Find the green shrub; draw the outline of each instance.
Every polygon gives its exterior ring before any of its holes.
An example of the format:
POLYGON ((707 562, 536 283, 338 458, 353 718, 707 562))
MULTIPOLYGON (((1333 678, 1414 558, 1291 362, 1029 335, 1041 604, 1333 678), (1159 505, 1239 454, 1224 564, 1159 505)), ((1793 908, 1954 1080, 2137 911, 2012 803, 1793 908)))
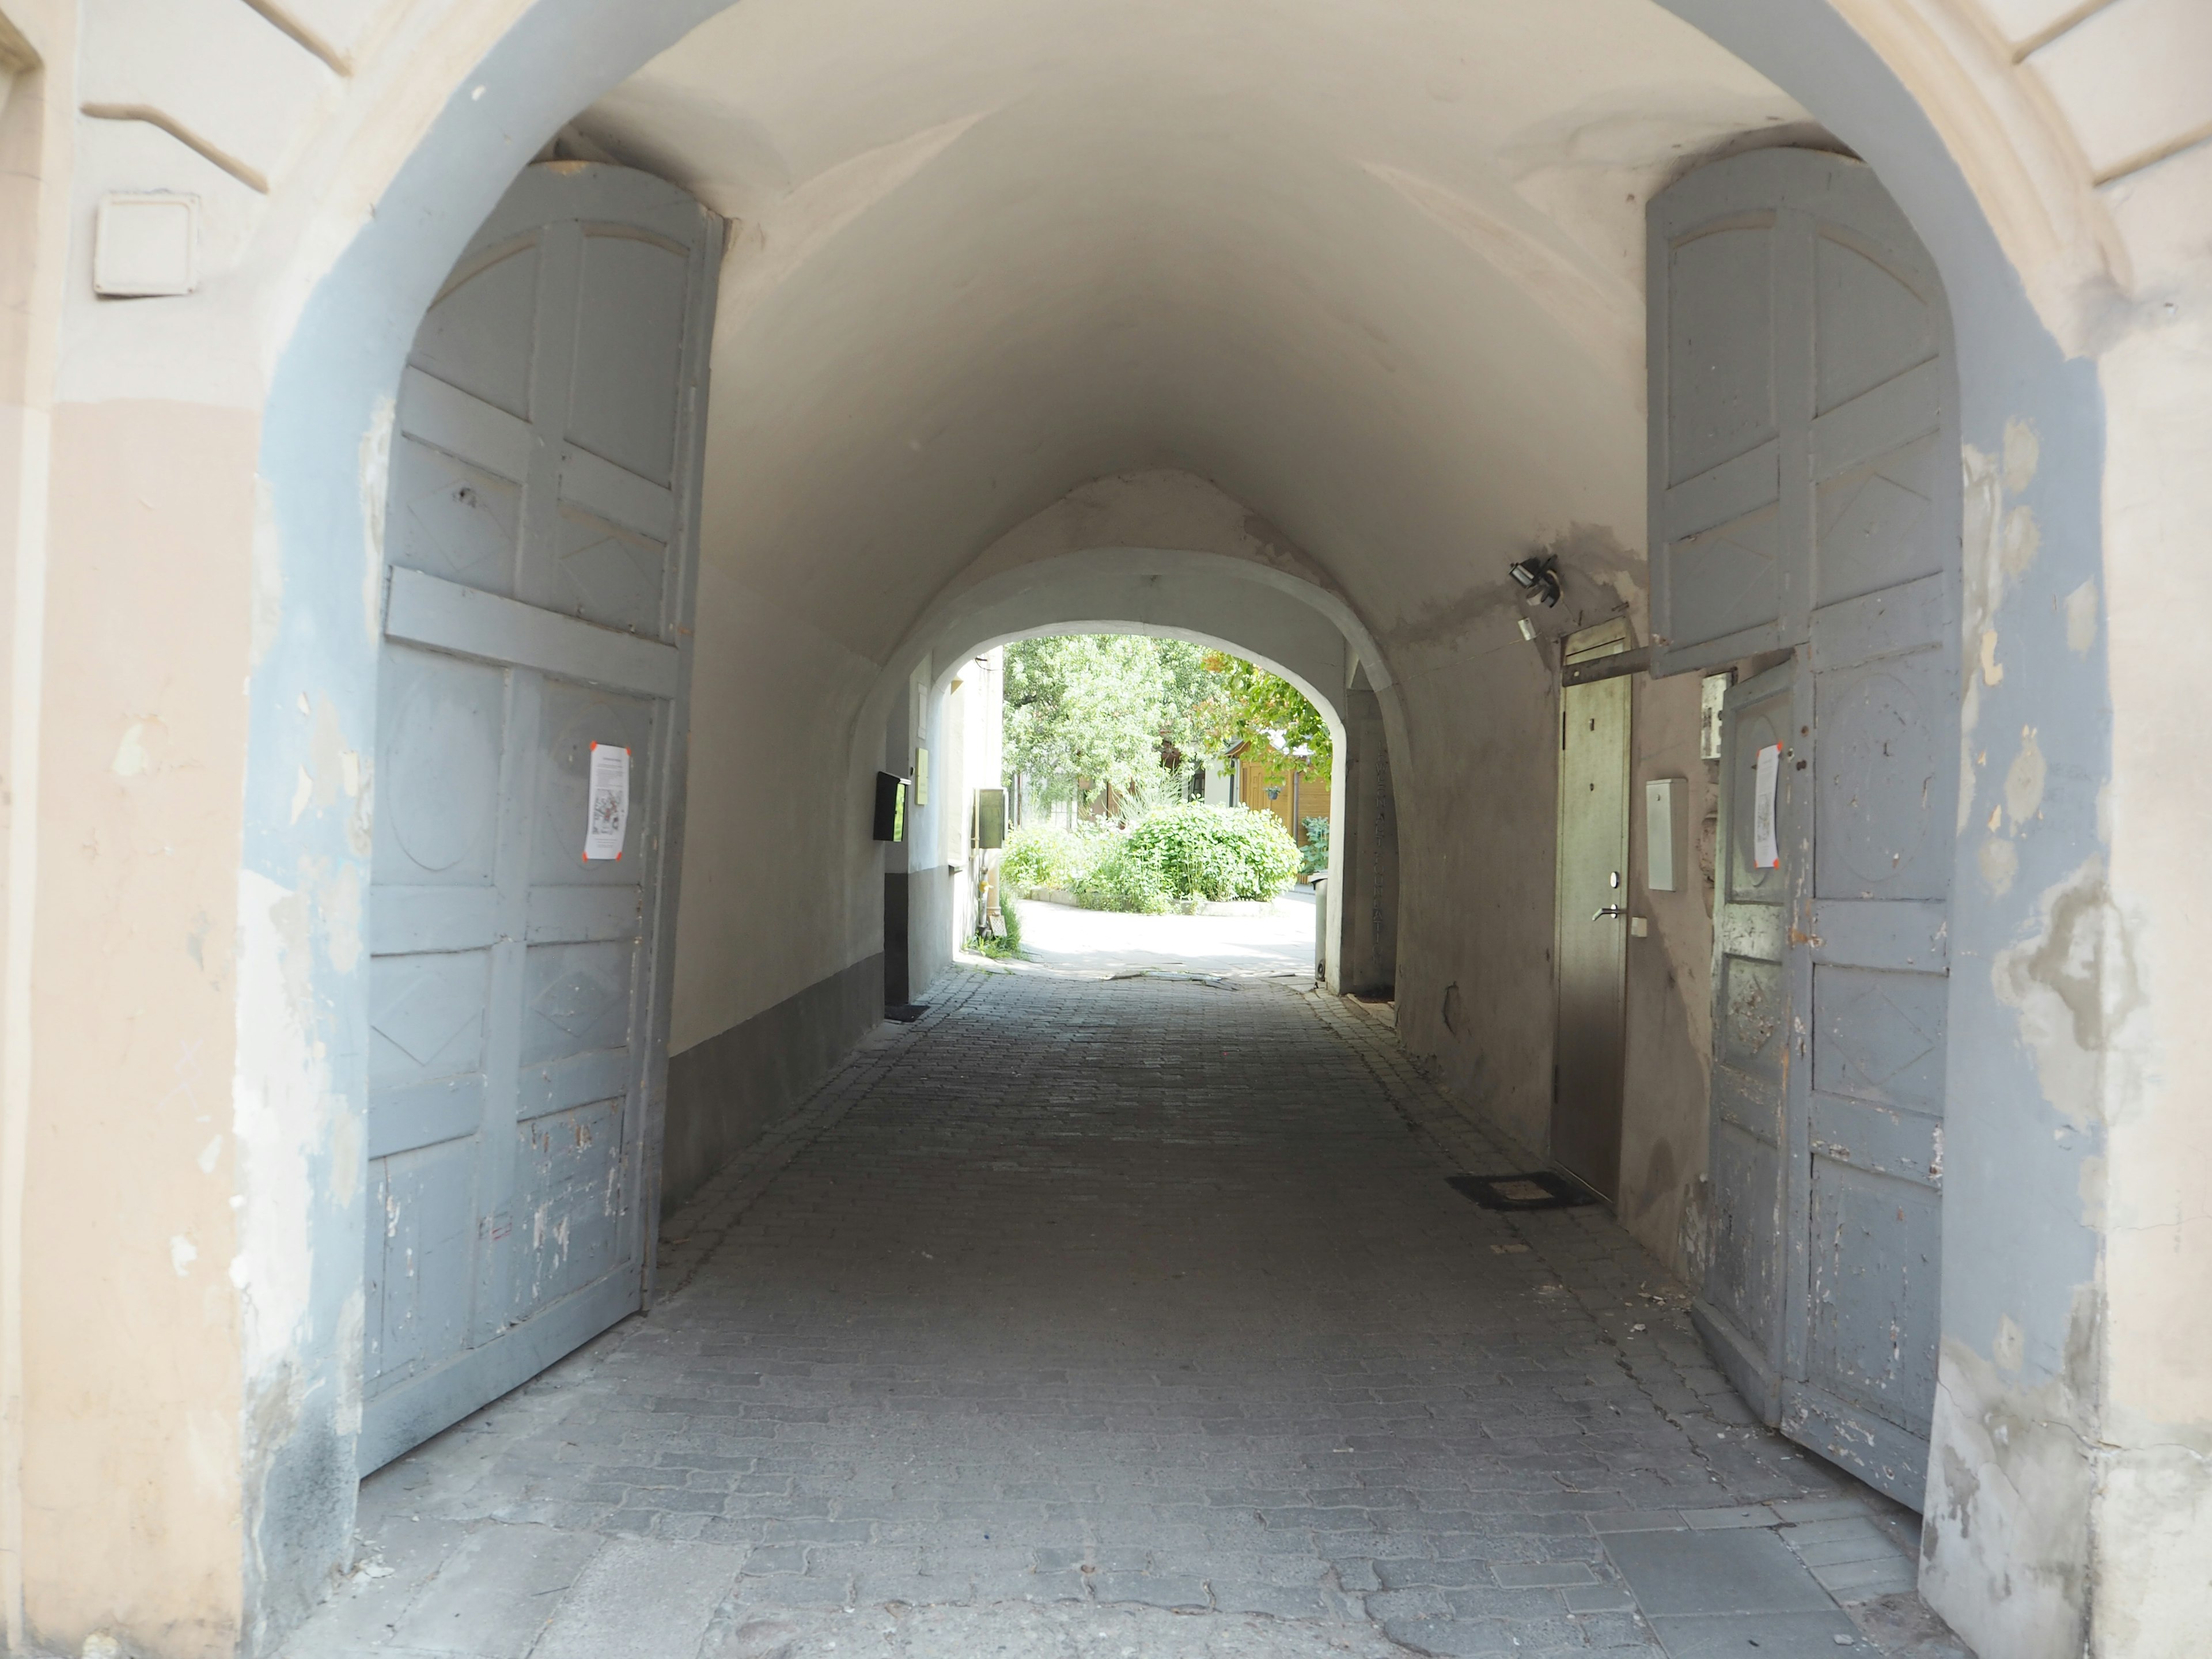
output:
POLYGON ((1292 881, 1298 867, 1298 849, 1274 813, 1239 807, 1224 808, 1194 804, 1151 815, 1132 828, 1127 837, 1127 854, 1158 872, 1158 884, 1170 900, 1269 899, 1292 881))
POLYGON ((1073 890, 1080 903, 1086 908, 1142 913, 1160 913, 1168 909, 1171 897, 1158 865, 1136 844, 1137 830, 1102 838, 1109 842, 1102 854, 1077 877, 1073 890))
POLYGON ((1018 912, 1014 897, 1002 884, 999 897, 1004 940, 1008 955, 1019 955, 1021 947, 1021 927, 1018 912))
POLYGON ((1312 876, 1326 871, 1329 857, 1330 821, 1326 817, 1310 817, 1302 819, 1308 840, 1301 850, 1298 873, 1304 876, 1312 876))
POLYGON ((1105 849, 1099 844, 1106 838, 1097 832, 1072 831, 1048 825, 1023 825, 1007 834, 1000 866, 1001 886, 1016 890, 1042 888, 1073 890, 1082 875, 1105 849))
POLYGON ((1011 890, 1058 889, 1073 891, 1085 908, 1156 914, 1182 900, 1269 899, 1291 882, 1300 869, 1300 851, 1274 813, 1241 807, 1222 808, 1195 803, 1161 810, 1142 817, 1127 831, 1026 826, 1010 833, 1001 866, 1002 887, 1011 890))

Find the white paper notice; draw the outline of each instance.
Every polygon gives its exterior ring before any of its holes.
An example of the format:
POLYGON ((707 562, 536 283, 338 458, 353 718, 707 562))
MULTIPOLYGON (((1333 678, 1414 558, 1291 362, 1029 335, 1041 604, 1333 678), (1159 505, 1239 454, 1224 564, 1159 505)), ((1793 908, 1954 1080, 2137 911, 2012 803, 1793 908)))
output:
POLYGON ((1757 752, 1753 811, 1753 861, 1756 867, 1765 869, 1779 867, 1777 799, 1783 746, 1778 744, 1763 747, 1757 752))
POLYGON ((586 860, 620 860, 623 852, 629 806, 630 755, 629 748, 596 743, 591 744, 588 821, 583 856, 586 860))

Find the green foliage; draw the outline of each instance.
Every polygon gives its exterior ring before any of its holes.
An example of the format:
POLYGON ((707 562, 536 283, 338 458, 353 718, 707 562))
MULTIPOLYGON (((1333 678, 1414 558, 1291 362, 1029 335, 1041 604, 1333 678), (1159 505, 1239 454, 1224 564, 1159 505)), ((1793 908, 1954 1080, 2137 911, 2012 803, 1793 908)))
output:
POLYGON ((1066 883, 1086 908, 1156 914, 1181 901, 1270 898, 1291 883, 1297 870, 1299 851, 1274 814, 1243 808, 1220 808, 1193 804, 1151 813, 1127 831, 1066 838, 1084 857, 1066 883))
POLYGON ((1113 817, 1125 821, 1181 804, 1194 765, 1243 743, 1246 755, 1275 783, 1286 782, 1294 769, 1326 782, 1334 766, 1328 723, 1290 682, 1241 658, 1175 640, 1139 635, 1077 635, 1018 641, 1006 651, 1004 732, 1006 769, 1029 777, 1041 805, 1074 800, 1094 811, 1103 807, 1110 787, 1113 817))
POLYGON ((1095 845, 1102 837, 1098 832, 1072 831, 1048 825, 1024 825, 1013 830, 1006 837, 1000 868, 1002 888, 1073 890, 1080 875, 1096 859, 1100 849, 1095 845))
POLYGON ((1018 957, 1021 954, 1021 929, 1018 912, 1014 899, 1002 887, 999 903, 1001 933, 995 934, 987 932, 979 933, 968 941, 968 949, 989 957, 1000 960, 1018 957))
POLYGON ((1154 914, 1168 910, 1171 898, 1157 863, 1133 847, 1134 831, 1103 836, 1100 855, 1077 877, 1074 890, 1080 903, 1086 908, 1154 914))
POLYGON ((1010 834, 1000 867, 1002 888, 1070 890, 1085 908, 1157 914, 1183 900, 1268 899, 1291 883, 1298 867, 1299 850, 1273 812, 1190 804, 1158 811, 1140 819, 1128 830, 1070 830, 1027 825, 1010 834))
POLYGON ((1028 775, 1046 804, 1080 798, 1104 785, 1142 802, 1175 790, 1187 775, 1201 733, 1197 706, 1209 688, 1203 650, 1183 641, 1139 635, 1075 635, 1024 640, 1006 647, 1003 753, 1008 771, 1028 775))
POLYGON ((1289 682, 1244 659, 1220 653, 1208 653, 1204 665, 1218 682, 1218 693, 1206 711, 1206 737, 1215 751, 1223 751, 1241 741, 1249 745, 1244 755, 1275 781, 1285 781, 1294 769, 1326 782, 1333 771, 1333 744, 1326 721, 1307 698, 1289 682))
POLYGON ((1299 852, 1274 813, 1194 804, 1151 816, 1132 828, 1127 838, 1132 856, 1140 857, 1158 869, 1163 888, 1171 897, 1215 900, 1270 898, 1289 884, 1296 873, 1299 852))
POLYGON ((1327 817, 1308 817, 1302 820, 1308 838, 1301 851, 1298 870, 1301 875, 1312 876, 1326 871, 1329 858, 1330 822, 1327 817))

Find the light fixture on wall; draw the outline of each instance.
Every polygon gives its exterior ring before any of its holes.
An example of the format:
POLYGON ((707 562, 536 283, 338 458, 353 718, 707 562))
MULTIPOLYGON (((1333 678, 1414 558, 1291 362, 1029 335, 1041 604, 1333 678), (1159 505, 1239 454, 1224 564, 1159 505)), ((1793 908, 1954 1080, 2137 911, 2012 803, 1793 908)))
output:
POLYGON ((1528 603, 1551 607, 1559 605, 1562 591, 1556 556, 1546 555, 1524 559, 1510 565, 1509 573, 1515 583, 1523 590, 1528 603))

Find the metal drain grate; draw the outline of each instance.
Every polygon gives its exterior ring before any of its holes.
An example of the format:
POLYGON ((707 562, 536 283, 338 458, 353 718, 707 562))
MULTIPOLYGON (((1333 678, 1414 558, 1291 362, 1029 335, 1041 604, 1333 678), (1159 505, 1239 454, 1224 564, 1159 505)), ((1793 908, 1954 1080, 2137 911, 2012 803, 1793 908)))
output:
POLYGON ((1549 1170, 1529 1173, 1497 1176, 1458 1175, 1446 1177, 1447 1184, 1486 1210, 1516 1212, 1574 1207, 1595 1202, 1594 1196, 1569 1178, 1549 1170))

